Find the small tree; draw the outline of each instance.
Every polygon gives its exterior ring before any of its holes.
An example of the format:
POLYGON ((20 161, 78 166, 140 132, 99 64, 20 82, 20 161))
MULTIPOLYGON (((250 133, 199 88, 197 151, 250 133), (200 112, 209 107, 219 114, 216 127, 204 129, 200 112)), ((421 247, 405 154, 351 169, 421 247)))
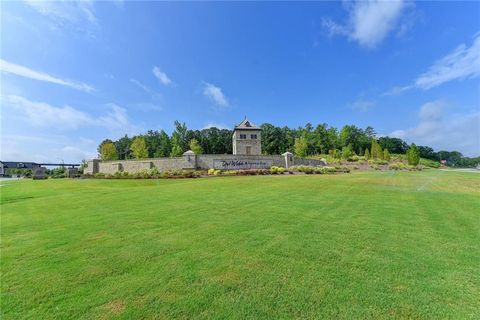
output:
POLYGON ((130 148, 131 149, 133 154, 136 159, 143 159, 148 158, 148 150, 147 148, 145 139, 142 137, 136 137, 133 141, 130 148))
POLYGON ((417 146, 416 146, 413 142, 407 151, 407 156, 408 164, 414 166, 418 165, 418 164, 420 160, 420 154, 417 146))
POLYGON ((178 157, 182 156, 183 152, 182 148, 178 144, 174 144, 172 148, 172 150, 170 154, 171 157, 178 157))
POLYGON ((364 156, 366 160, 369 160, 370 158, 370 152, 368 148, 366 148, 365 151, 364 156))
POLYGON ((349 144, 349 145, 342 148, 342 158, 348 160, 352 155, 353 157, 353 153, 351 144, 349 144))
POLYGON ((189 144, 190 150, 194 152, 196 154, 202 154, 203 152, 203 150, 199 143, 196 139, 191 139, 189 144))
POLYGON ((391 159, 390 153, 389 153, 388 149, 385 148, 383 152, 383 159, 386 161, 390 161, 391 159))
POLYGON ((305 157, 307 153, 307 149, 308 147, 306 139, 303 136, 295 139, 294 147, 294 151, 295 155, 301 157, 305 157))
POLYGON ((110 160, 118 160, 118 156, 116 148, 113 142, 109 141, 105 141, 107 142, 102 143, 99 148, 99 153, 101 160, 109 161, 110 160))
POLYGON ((372 141, 370 155, 372 159, 381 159, 383 158, 383 154, 382 149, 377 141, 378 140, 373 139, 372 141))

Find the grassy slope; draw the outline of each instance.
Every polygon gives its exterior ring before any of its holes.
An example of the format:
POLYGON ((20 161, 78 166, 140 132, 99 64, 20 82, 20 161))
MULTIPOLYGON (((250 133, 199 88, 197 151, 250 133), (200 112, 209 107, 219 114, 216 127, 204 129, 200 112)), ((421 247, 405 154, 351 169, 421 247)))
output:
POLYGON ((37 318, 151 318, 155 317, 244 318, 340 317, 345 318, 480 318, 480 178, 478 174, 429 171, 420 173, 386 172, 363 172, 336 176, 229 177, 189 180, 63 180, 9 182, 0 189, 2 194, 1 310, 4 319, 37 318))

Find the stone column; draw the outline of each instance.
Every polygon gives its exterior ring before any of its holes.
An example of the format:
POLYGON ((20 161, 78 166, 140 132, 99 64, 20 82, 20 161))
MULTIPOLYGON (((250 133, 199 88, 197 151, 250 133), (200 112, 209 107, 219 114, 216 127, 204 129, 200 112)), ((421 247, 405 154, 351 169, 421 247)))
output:
POLYGON ((197 167, 197 157, 195 153, 191 150, 189 150, 183 153, 184 163, 184 169, 196 169, 197 167))
POLYGON ((287 168, 291 167, 294 163, 294 155, 288 151, 282 154, 283 157, 284 155, 285 161, 285 168, 287 168))
POLYGON ((87 162, 87 166, 84 170, 84 174, 95 174, 99 172, 99 164, 100 160, 98 159, 92 159, 87 162))

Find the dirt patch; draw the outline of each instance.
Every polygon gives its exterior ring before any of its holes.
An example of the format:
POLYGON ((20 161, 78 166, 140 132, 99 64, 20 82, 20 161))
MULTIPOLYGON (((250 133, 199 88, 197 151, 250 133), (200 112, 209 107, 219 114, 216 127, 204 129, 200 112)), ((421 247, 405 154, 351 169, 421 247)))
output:
POLYGON ((121 314, 124 310, 125 309, 125 305, 122 300, 118 299, 117 300, 111 301, 104 305, 104 307, 108 312, 111 315, 117 315, 121 314))
POLYGON ((109 234, 105 231, 103 231, 90 235, 87 239, 87 240, 94 241, 99 240, 104 238, 109 234))

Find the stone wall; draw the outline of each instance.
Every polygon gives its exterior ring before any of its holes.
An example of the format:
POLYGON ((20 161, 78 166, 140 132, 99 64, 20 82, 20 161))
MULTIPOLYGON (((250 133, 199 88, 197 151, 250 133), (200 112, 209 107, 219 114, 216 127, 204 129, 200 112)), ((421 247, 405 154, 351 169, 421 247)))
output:
MULTIPOLYGON (((222 169, 218 163, 222 161, 229 162, 233 161, 237 161, 244 162, 248 167, 248 163, 253 164, 260 161, 264 162, 268 164, 267 168, 271 166, 285 166, 285 161, 283 156, 277 155, 266 156, 258 155, 236 155, 230 154, 220 155, 211 154, 207 155, 197 155, 197 167, 200 169, 210 169, 208 168, 222 169)), ((240 167, 237 169, 248 169, 245 167, 240 167)), ((230 167, 227 169, 232 169, 235 167, 230 167)))
MULTIPOLYGON (((90 169, 91 162, 89 160, 86 172, 92 174, 99 172, 107 174, 113 174, 118 171, 132 173, 151 169, 155 167, 161 172, 168 171, 186 169, 195 169, 196 167, 195 156, 191 157, 158 158, 153 159, 131 160, 109 161, 99 161, 98 166, 98 171, 93 173, 90 169)), ((92 169, 93 167, 93 160, 92 162, 92 169)))
POLYGON ((326 165, 326 161, 322 160, 314 159, 301 158, 297 158, 295 157, 293 161, 293 164, 295 165, 299 165, 318 166, 324 166, 326 165))
POLYGON ((101 161, 97 159, 90 160, 87 167, 83 172, 87 174, 103 173, 108 174, 113 174, 118 171, 132 173, 148 169, 156 168, 161 172, 176 170, 201 169, 207 170, 211 168, 231 170, 232 169, 254 169, 267 168, 274 166, 288 167, 292 165, 300 165, 323 166, 327 164, 321 160, 297 158, 290 154, 286 155, 235 155, 231 154, 217 155, 215 154, 197 155, 186 152, 183 157, 133 160, 105 161, 101 161))

